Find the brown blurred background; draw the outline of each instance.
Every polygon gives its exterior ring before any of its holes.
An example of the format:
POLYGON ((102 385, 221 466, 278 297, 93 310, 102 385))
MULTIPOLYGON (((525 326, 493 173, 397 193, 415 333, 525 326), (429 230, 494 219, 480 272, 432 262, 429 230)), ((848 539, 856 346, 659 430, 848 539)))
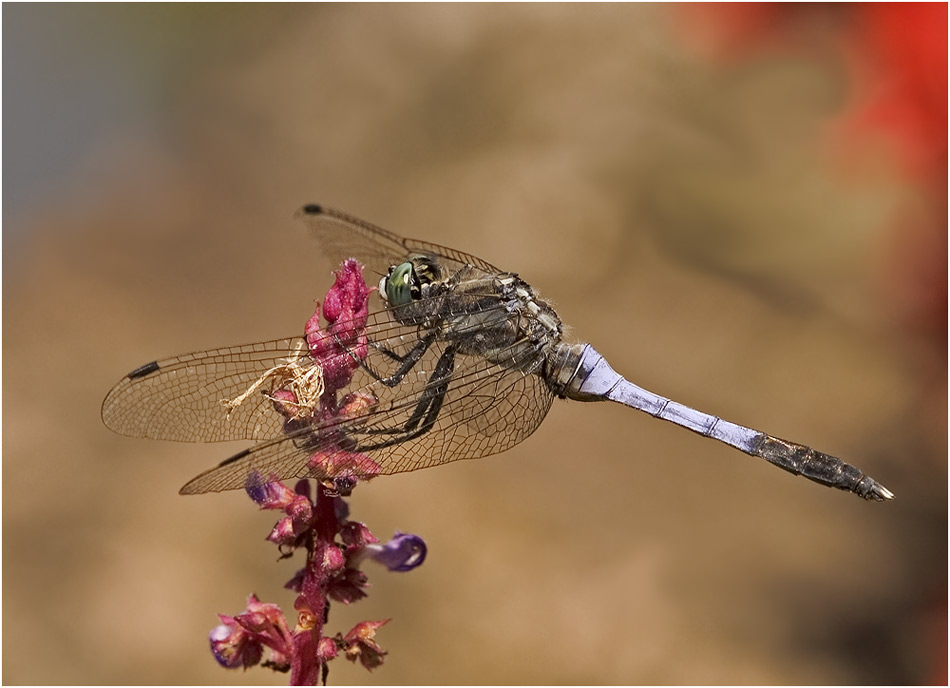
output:
POLYGON ((354 493, 351 512, 383 538, 399 528, 425 537, 429 560, 410 575, 371 569, 371 597, 330 615, 331 633, 364 619, 394 618, 378 635, 390 656, 374 674, 340 660, 331 665, 330 683, 914 683, 946 681, 947 505, 946 287, 946 6, 521 6, 3 5, 3 297, 3 682, 8 683, 284 683, 264 669, 227 673, 213 662, 206 639, 218 612, 237 613, 251 591, 290 610, 293 595, 280 587, 295 569, 263 541, 274 520, 239 493, 183 498, 176 491, 187 479, 245 445, 195 446, 119 438, 101 426, 98 406, 112 384, 138 364, 184 351, 297 334, 330 283, 330 270, 291 215, 305 201, 328 203, 407 235, 459 248, 519 273, 556 304, 564 321, 636 383, 685 403, 847 458, 897 493, 883 506, 811 484, 710 441, 617 405, 558 402, 535 435, 505 455, 377 480, 354 493))

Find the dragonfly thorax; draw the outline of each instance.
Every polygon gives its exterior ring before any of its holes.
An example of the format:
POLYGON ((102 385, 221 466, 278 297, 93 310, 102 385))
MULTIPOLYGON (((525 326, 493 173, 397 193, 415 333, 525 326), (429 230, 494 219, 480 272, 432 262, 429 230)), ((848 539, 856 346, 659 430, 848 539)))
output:
POLYGON ((480 356, 502 366, 528 373, 540 373, 549 352, 561 342, 562 324, 553 307, 535 295, 532 288, 514 273, 497 273, 491 274, 480 272, 469 279, 461 281, 452 293, 454 315, 447 321, 444 331, 447 338, 459 340, 461 353, 480 356))

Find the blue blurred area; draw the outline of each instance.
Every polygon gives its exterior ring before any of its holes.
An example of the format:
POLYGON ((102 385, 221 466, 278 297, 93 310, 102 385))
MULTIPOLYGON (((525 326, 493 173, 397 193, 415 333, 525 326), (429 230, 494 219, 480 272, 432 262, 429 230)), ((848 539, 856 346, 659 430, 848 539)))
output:
POLYGON ((56 194, 81 164, 114 130, 154 122, 154 111, 150 109, 160 70, 154 70, 151 79, 142 77, 140 66, 129 67, 143 58, 140 37, 121 23, 121 8, 109 6, 14 4, 3 6, 3 58, 4 136, 3 163, 4 219, 8 229, 23 231, 17 222, 8 222, 51 194, 56 194))
POLYGON ((248 15, 247 9, 199 4, 50 4, 5 4, 3 8, 3 85, 4 113, 3 179, 5 235, 25 231, 20 220, 82 176, 83 166, 114 138, 169 136, 169 117, 176 103, 175 95, 188 87, 197 58, 222 49, 235 26, 243 26, 248 15))

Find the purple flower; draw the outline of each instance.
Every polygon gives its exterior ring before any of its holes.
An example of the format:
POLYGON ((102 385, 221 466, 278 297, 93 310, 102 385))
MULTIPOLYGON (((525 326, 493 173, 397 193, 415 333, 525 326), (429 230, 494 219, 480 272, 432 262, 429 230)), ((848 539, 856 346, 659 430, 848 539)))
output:
POLYGON ((384 544, 377 544, 369 543, 364 546, 361 558, 368 557, 385 566, 391 571, 405 572, 413 569, 422 564, 425 559, 427 551, 425 543, 420 536, 409 534, 404 534, 397 531, 392 539, 384 544))
POLYGON ((297 494, 278 480, 266 481, 260 473, 254 471, 248 476, 245 486, 245 490, 252 500, 263 509, 283 509, 293 501, 297 494))

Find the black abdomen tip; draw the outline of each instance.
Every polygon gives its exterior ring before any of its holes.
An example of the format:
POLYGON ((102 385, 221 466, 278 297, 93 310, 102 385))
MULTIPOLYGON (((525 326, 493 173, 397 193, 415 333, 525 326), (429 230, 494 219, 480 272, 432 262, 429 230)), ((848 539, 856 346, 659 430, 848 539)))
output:
POLYGON ((130 372, 127 376, 130 380, 141 378, 149 375, 159 370, 159 366, 156 360, 141 366, 130 372))
POLYGON ((304 213, 314 215, 323 213, 323 209, 321 205, 312 203, 304 205, 302 209, 304 213))

